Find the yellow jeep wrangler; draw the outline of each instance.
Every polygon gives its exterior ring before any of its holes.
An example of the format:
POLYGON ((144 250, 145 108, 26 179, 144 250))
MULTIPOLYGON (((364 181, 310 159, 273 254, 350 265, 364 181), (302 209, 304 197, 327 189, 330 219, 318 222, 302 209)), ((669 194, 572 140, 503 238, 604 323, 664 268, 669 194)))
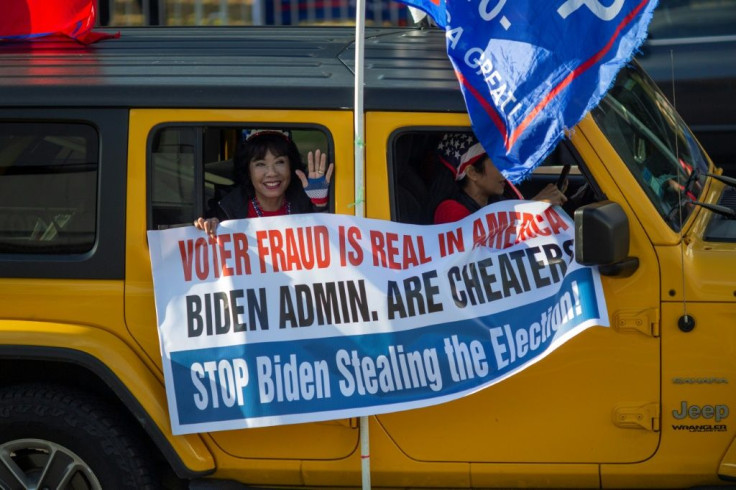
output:
MULTIPOLYGON (((353 82, 354 36, 352 28, 123 28, 120 39, 89 46, 59 42, 0 45, 0 488, 141 489, 145 488, 358 487, 361 482, 360 430, 357 419, 173 436, 169 422, 146 231, 189 224, 233 186, 232 144, 243 129, 270 128, 289 131, 301 149, 326 148, 336 167, 329 210, 353 215, 355 202, 363 198, 367 217, 417 224, 427 224, 426 208, 436 170, 427 160, 444 131, 470 130, 464 102, 445 52, 442 31, 367 28, 365 87, 365 195, 356 195, 353 152, 353 82)), ((611 328, 590 328, 521 373, 470 396, 438 406, 369 417, 372 485, 385 488, 578 487, 688 487, 720 484, 736 476, 735 426, 730 415, 736 396, 736 246, 736 189, 712 164, 677 113, 635 63, 622 71, 606 98, 576 127, 520 190, 528 195, 557 178, 562 163, 571 163, 568 212, 576 217, 577 261, 600 268, 611 328), (601 208, 619 211, 625 220, 615 220, 601 208)))

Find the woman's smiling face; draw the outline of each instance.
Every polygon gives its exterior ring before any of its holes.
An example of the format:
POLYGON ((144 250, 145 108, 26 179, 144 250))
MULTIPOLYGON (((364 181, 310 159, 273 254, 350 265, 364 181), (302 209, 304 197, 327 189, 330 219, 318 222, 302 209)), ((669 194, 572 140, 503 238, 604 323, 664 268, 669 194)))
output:
POLYGON ((262 206, 269 207, 276 206, 277 209, 282 203, 284 195, 290 183, 291 177, 291 170, 289 158, 287 155, 275 156, 269 149, 261 159, 252 159, 249 164, 250 179, 254 189, 256 197, 262 206))

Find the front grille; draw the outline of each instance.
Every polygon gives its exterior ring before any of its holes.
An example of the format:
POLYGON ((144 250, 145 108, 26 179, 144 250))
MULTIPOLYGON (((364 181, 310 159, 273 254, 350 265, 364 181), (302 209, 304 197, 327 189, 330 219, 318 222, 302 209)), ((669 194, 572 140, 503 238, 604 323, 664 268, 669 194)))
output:
MULTIPOLYGON (((736 242, 736 220, 725 217, 719 214, 714 213, 704 233, 704 240, 711 242, 736 242)), ((718 202, 718 204, 736 211, 736 189, 728 187, 724 191, 718 202)))
POLYGON ((727 187, 723 193, 718 203, 718 204, 729 208, 736 211, 736 189, 731 187, 727 187))

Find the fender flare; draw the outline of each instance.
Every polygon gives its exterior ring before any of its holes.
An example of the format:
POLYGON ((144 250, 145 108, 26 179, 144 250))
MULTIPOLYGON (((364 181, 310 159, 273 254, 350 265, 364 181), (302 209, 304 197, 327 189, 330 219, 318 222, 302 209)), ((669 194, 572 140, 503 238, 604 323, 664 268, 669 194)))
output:
POLYGON ((53 323, 11 320, 0 323, 0 360, 17 361, 43 361, 64 363, 85 369, 108 387, 122 404, 139 423, 177 475, 182 478, 191 479, 209 475, 217 469, 213 456, 199 434, 176 436, 171 435, 165 391, 161 382, 132 349, 118 337, 99 328, 53 323))

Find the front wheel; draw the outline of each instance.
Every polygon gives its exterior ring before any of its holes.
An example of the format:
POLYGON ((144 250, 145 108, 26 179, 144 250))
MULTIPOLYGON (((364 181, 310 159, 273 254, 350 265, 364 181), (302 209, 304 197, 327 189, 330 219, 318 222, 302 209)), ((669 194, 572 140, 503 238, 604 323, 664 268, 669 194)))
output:
POLYGON ((153 462, 137 436, 138 432, 112 405, 86 393, 65 387, 33 384, 0 388, 0 489, 9 490, 42 489, 81 490, 152 489, 157 488, 153 462))

